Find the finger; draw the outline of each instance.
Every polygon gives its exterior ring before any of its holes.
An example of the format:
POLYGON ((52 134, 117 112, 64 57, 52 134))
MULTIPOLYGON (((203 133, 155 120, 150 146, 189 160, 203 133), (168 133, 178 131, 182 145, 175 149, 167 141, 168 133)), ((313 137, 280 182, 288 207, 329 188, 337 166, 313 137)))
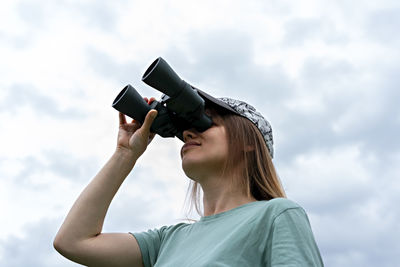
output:
POLYGON ((120 112, 119 113, 119 125, 123 125, 126 124, 126 118, 124 114, 120 112))
POLYGON ((157 110, 153 109, 146 114, 145 120, 142 126, 142 128, 146 135, 149 135, 150 133, 150 128, 153 122, 157 115, 157 110))
POLYGON ((147 102, 149 101, 147 97, 142 98, 147 102))
POLYGON ((148 102, 148 104, 150 104, 154 101, 157 100, 153 97, 152 96, 148 102))

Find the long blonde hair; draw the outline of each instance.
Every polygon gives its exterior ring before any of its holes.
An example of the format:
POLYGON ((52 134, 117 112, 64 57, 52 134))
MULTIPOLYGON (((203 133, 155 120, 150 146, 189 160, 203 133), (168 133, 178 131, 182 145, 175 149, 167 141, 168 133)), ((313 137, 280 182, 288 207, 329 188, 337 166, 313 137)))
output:
MULTIPOLYGON (((286 195, 277 174, 267 147, 261 133, 255 125, 247 119, 237 115, 213 107, 211 110, 213 114, 212 118, 222 124, 226 130, 228 142, 228 157, 225 163, 224 169, 224 173, 228 173, 233 170, 237 170, 239 166, 241 180, 234 182, 239 182, 247 197, 253 196, 256 200, 268 200, 280 197, 286 197, 286 195)), ((191 180, 186 197, 189 201, 190 211, 194 207, 199 215, 202 215, 201 206, 201 189, 198 182, 191 180)))

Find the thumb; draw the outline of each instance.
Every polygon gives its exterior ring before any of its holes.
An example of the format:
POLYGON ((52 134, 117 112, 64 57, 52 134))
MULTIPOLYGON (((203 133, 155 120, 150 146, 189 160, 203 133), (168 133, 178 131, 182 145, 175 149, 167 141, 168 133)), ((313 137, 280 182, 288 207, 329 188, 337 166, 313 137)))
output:
POLYGON ((149 134, 151 126, 155 119, 158 113, 158 111, 154 109, 151 109, 147 114, 145 118, 144 122, 141 128, 142 128, 145 133, 145 134, 149 134))

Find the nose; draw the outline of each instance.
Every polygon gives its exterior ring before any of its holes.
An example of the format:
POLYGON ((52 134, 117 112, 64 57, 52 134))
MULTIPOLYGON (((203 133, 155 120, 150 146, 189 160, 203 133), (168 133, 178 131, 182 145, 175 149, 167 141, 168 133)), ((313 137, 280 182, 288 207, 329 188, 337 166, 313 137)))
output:
POLYGON ((195 128, 191 128, 183 131, 183 137, 185 143, 187 140, 195 138, 198 134, 197 130, 195 128))

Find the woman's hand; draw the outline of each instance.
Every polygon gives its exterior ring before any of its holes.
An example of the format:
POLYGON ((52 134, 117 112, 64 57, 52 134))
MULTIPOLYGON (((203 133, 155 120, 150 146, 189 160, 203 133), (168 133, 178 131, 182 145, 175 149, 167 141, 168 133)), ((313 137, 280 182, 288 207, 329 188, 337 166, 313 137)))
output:
MULTIPOLYGON (((147 147, 154 137, 155 133, 150 133, 150 128, 154 120, 157 115, 157 110, 152 109, 148 113, 145 118, 143 125, 141 125, 137 120, 132 120, 132 122, 128 123, 124 114, 119 113, 119 130, 117 144, 117 150, 127 151, 127 152, 131 153, 138 158, 143 154, 147 147)), ((149 99, 144 98, 149 104, 155 100, 154 98, 149 99)))

